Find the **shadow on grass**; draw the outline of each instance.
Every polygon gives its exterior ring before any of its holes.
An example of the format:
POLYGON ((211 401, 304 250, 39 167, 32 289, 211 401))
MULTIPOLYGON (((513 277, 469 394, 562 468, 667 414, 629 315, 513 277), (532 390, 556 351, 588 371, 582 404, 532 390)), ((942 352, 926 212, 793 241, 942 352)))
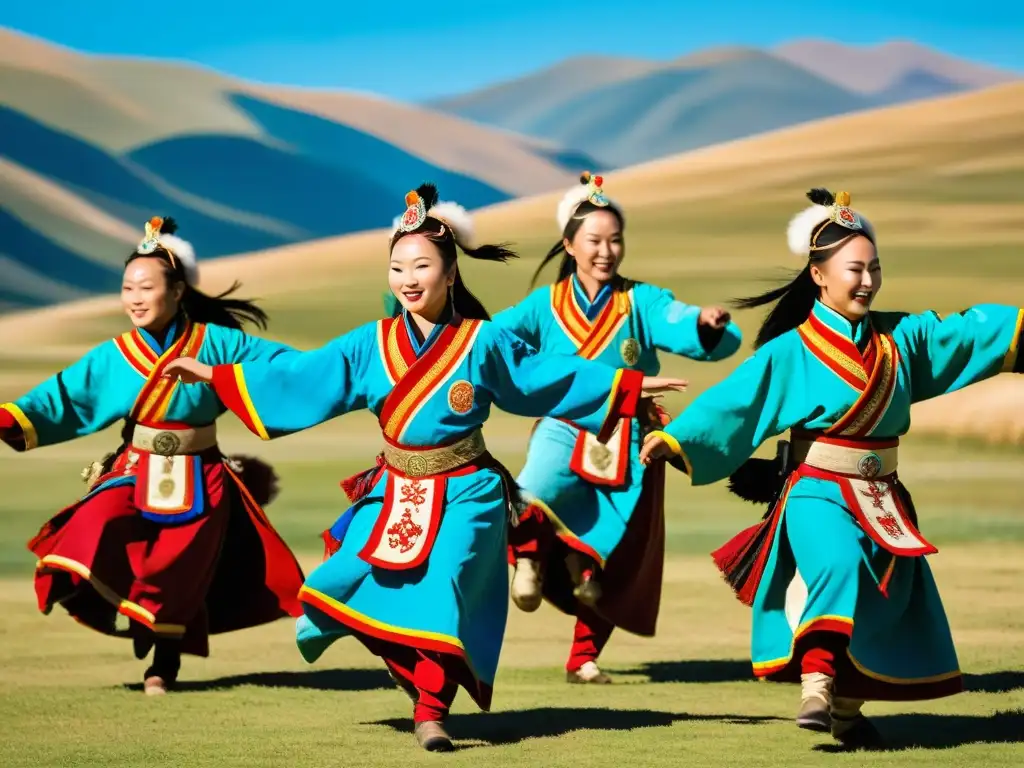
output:
POLYGON ((727 659, 729 660, 692 660, 644 662, 633 668, 616 670, 620 674, 645 676, 653 683, 713 683, 755 681, 750 660, 727 659))
MULTIPOLYGON (((575 731, 617 731, 670 726, 677 722, 702 722, 709 721, 740 725, 757 725, 785 719, 770 716, 706 715, 628 709, 543 707, 534 709, 451 715, 446 722, 446 728, 455 741, 478 741, 491 746, 515 744, 530 739, 560 736, 575 731)), ((369 724, 389 727, 397 731, 412 733, 413 725, 411 718, 380 720, 369 724)), ((459 749, 473 748, 473 744, 456 744, 459 749)))
POLYGON ((964 674, 964 681, 965 690, 972 692, 995 693, 1005 693, 1024 688, 1024 670, 1018 671, 1007 671, 979 674, 964 674))
MULTIPOLYGON (((870 717, 871 721, 885 738, 886 746, 883 751, 900 751, 912 749, 949 749, 971 744, 1024 744, 1024 710, 998 712, 991 716, 931 714, 906 714, 870 717)), ((841 752, 845 749, 837 744, 823 744, 816 747, 819 752, 841 752)))
MULTIPOLYGON (((267 688, 285 688, 315 690, 364 691, 395 688, 395 685, 385 669, 331 669, 327 670, 260 672, 216 678, 207 680, 180 680, 174 687, 175 692, 197 692, 229 689, 244 686, 253 686, 267 688)), ((125 685, 127 689, 141 691, 142 683, 125 685)))

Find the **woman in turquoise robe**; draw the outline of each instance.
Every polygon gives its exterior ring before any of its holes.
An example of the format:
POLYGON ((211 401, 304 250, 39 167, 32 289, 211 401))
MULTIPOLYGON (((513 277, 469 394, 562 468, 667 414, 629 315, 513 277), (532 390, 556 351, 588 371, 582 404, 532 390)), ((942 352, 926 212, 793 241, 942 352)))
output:
POLYGON ((393 316, 360 327, 311 352, 268 361, 210 368, 182 363, 174 369, 194 380, 211 381, 219 396, 253 432, 267 440, 300 431, 354 410, 368 409, 378 417, 385 445, 375 467, 344 484, 355 505, 325 534, 329 557, 307 578, 299 595, 305 612, 296 629, 299 651, 313 663, 339 638, 353 635, 384 661, 397 684, 413 699, 416 738, 426 750, 451 750, 451 742, 442 725, 460 684, 483 710, 489 709, 507 615, 506 523, 514 513, 514 484, 505 469, 488 453, 481 429, 493 406, 528 417, 552 414, 575 421, 606 440, 618 419, 633 414, 643 387, 674 383, 593 362, 540 356, 525 342, 492 322, 462 281, 457 262, 458 248, 471 257, 503 261, 515 254, 499 246, 473 246, 470 216, 454 203, 438 203, 435 187, 425 184, 407 197, 407 212, 398 220, 390 245, 390 287, 401 306, 393 316))
MULTIPOLYGON (((592 435, 559 418, 540 419, 531 435, 526 464, 516 480, 531 503, 518 525, 509 531, 511 559, 516 565, 511 599, 524 611, 536 611, 543 597, 577 619, 565 676, 570 683, 608 683, 611 679, 598 668, 597 659, 616 626, 642 636, 654 636, 659 608, 664 554, 664 462, 646 468, 638 462, 639 447, 645 431, 661 426, 667 415, 650 400, 643 401, 638 418, 623 420, 606 447, 592 435)), ((544 353, 581 357, 654 375, 660 372, 659 350, 699 361, 716 361, 731 356, 739 347, 742 333, 723 310, 683 304, 668 290, 622 278, 617 271, 624 254, 624 217, 620 207, 604 195, 601 177, 584 174, 580 183, 565 195, 556 215, 562 236, 536 271, 561 254, 557 282, 534 291, 524 301, 496 315, 495 320, 544 353)))
POLYGON ((683 458, 693 483, 701 486, 731 476, 734 490, 749 500, 771 503, 764 521, 736 537, 714 555, 741 600, 753 606, 752 659, 757 677, 803 684, 797 724, 804 728, 827 731, 848 746, 878 746, 881 737, 860 712, 864 700, 914 700, 946 696, 962 690, 962 678, 944 609, 925 555, 937 552, 918 529, 912 500, 897 475, 899 437, 910 428, 910 404, 949 393, 1004 371, 1022 372, 1018 354, 1024 313, 1014 306, 978 305, 944 319, 934 312, 915 314, 869 310, 881 286, 881 268, 870 223, 849 206, 849 194, 817 189, 808 193, 814 205, 793 219, 789 231, 790 248, 809 262, 791 284, 745 302, 746 307, 774 303, 757 339, 757 351, 722 382, 701 395, 661 432, 651 433, 641 455, 643 461, 667 454, 683 458), (747 460, 762 442, 789 430, 776 461, 747 460))
POLYGON ((215 420, 226 410, 210 387, 186 387, 162 378, 166 364, 180 355, 190 355, 210 364, 271 358, 289 349, 242 332, 245 320, 265 327, 266 314, 249 302, 203 294, 195 286, 197 271, 191 245, 175 235, 174 220, 156 218, 147 224, 147 235, 126 263, 122 292, 123 305, 136 328, 92 349, 81 359, 16 400, 0 405, 0 438, 18 452, 56 444, 97 432, 123 419, 122 446, 84 472, 88 493, 51 519, 28 545, 37 559, 35 586, 39 609, 47 614, 59 603, 75 620, 102 633, 133 639, 137 657, 143 659, 153 648, 153 661, 143 675, 146 694, 163 694, 177 679, 182 653, 208 656, 208 635, 259 625, 300 612, 297 595, 304 576, 291 551, 269 523, 260 505, 271 497, 273 480, 266 464, 223 456, 217 446, 215 420))

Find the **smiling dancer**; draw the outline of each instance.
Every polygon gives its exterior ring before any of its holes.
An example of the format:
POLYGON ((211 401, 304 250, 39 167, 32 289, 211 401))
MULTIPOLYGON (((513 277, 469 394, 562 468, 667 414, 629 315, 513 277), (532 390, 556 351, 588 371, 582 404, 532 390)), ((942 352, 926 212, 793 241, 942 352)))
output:
POLYGON ((899 437, 910 428, 910 404, 951 392, 1005 371, 1023 372, 1019 350, 1024 312, 1013 306, 979 305, 942 319, 936 312, 913 314, 870 310, 883 282, 873 226, 850 206, 850 195, 816 188, 807 194, 814 204, 792 220, 787 234, 791 250, 808 261, 798 277, 787 285, 743 302, 745 307, 772 306, 757 337, 757 352, 721 383, 703 393, 663 431, 652 433, 642 449, 642 461, 673 455, 685 460, 693 484, 704 485, 732 475, 733 490, 748 500, 771 504, 763 523, 745 531, 715 553, 715 559, 742 601, 753 606, 752 659, 757 677, 803 684, 797 725, 811 730, 828 731, 848 746, 877 746, 882 738, 860 711, 865 700, 919 700, 955 694, 962 689, 961 675, 945 612, 925 556, 937 551, 921 534, 910 496, 897 477, 899 437), (762 442, 790 430, 788 461, 747 460, 762 442))
MULTIPOLYGON (((515 570, 511 598, 523 611, 536 611, 543 595, 559 609, 578 618, 566 670, 569 683, 610 683, 596 663, 615 626, 643 636, 653 636, 659 609, 664 555, 664 462, 645 468, 637 460, 642 437, 648 430, 661 427, 668 416, 650 400, 644 400, 636 418, 621 419, 607 445, 597 442, 594 434, 558 418, 541 419, 531 436, 526 464, 517 481, 532 504, 509 536, 515 570)), ((544 353, 572 355, 654 375, 661 371, 658 350, 701 361, 722 360, 737 351, 742 335, 722 308, 684 305, 668 290, 622 277, 618 271, 625 255, 623 209, 604 194, 602 178, 585 173, 559 204, 556 217, 561 237, 537 269, 537 275, 550 260, 561 257, 556 283, 534 291, 518 305, 499 313, 494 319, 544 353)))
POLYGON ((487 311, 465 286, 457 258, 460 249, 467 257, 501 262, 515 255, 500 245, 476 245, 470 214, 454 203, 438 202, 436 188, 425 184, 407 196, 405 214, 397 221, 388 245, 390 289, 399 302, 392 316, 356 329, 311 352, 272 361, 212 367, 183 360, 172 366, 191 380, 211 381, 219 396, 253 432, 267 439, 303 430, 348 412, 367 408, 378 417, 385 445, 376 466, 344 484, 355 505, 325 535, 330 557, 309 576, 300 593, 305 613, 297 625, 297 641, 302 655, 312 663, 337 639, 352 635, 383 660, 399 686, 414 700, 415 734, 420 745, 429 751, 451 750, 452 743, 442 724, 460 684, 484 710, 488 709, 507 617, 506 523, 514 512, 514 483, 502 465, 487 451, 481 429, 493 406, 528 417, 549 414, 575 420, 605 441, 618 421, 633 414, 643 386, 656 391, 678 389, 682 383, 578 359, 567 360, 539 355, 513 334, 488 321, 487 311))
POLYGON ((38 559, 34 582, 40 611, 48 613, 59 603, 80 623, 107 634, 133 638, 137 657, 143 659, 154 647, 153 662, 143 675, 146 694, 162 694, 177 680, 181 653, 208 656, 208 634, 251 627, 301 612, 296 596, 303 577, 300 567, 259 506, 272 496, 274 481, 268 467, 255 461, 225 460, 218 447, 214 420, 225 411, 210 387, 183 387, 162 377, 167 363, 184 354, 211 363, 269 358, 289 348, 248 335, 240 329, 246 320, 265 328, 266 314, 250 302, 206 295, 196 288, 198 273, 193 247, 175 235, 174 220, 155 218, 146 224, 146 235, 126 263, 121 294, 123 306, 136 329, 99 346, 16 401, 0 405, 0 438, 19 452, 95 433, 124 418, 121 447, 85 472, 89 489, 85 496, 52 518, 28 545, 38 559))

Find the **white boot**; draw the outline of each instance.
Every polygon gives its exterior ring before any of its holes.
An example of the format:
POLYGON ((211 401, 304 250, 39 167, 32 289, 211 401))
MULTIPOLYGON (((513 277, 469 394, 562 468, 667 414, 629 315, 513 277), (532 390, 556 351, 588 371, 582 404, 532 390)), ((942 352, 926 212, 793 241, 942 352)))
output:
POLYGON ((609 684, 612 682, 610 677, 602 671, 594 661, 587 661, 577 670, 567 672, 567 682, 583 684, 609 684))
POLYGON ((511 597, 516 606, 524 612, 532 612, 538 609, 542 601, 542 570, 539 561, 527 558, 517 559, 511 586, 511 597))
POLYGON ((832 701, 833 677, 822 673, 801 674, 802 695, 801 700, 801 706, 796 719, 798 727, 819 732, 830 732, 832 728, 832 722, 830 713, 832 701))

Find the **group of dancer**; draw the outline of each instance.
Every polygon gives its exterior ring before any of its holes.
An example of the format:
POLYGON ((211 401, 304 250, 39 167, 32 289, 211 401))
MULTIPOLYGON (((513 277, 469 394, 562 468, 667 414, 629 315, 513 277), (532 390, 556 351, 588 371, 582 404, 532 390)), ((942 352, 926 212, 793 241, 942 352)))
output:
POLYGON ((517 255, 505 246, 477 243, 470 214, 426 183, 410 194, 388 240, 391 311, 313 351, 302 351, 243 332, 246 321, 265 329, 267 316, 253 303, 198 290, 196 256, 171 219, 153 218, 125 268, 121 298, 135 329, 99 346, 16 401, 0 405, 0 439, 20 451, 67 441, 124 421, 121 446, 86 471, 87 494, 48 521, 28 545, 37 558, 35 589, 42 613, 59 604, 78 621, 100 632, 132 639, 137 658, 153 657, 143 676, 147 695, 173 688, 183 654, 208 655, 208 636, 294 616, 299 652, 311 663, 339 638, 353 635, 385 664, 394 681, 412 700, 416 741, 431 752, 453 748, 443 724, 459 686, 488 711, 508 613, 508 563, 514 564, 511 599, 522 611, 536 611, 544 598, 577 620, 566 672, 569 683, 610 683, 596 662, 615 627, 646 637, 656 633, 664 555, 664 485, 667 464, 701 485, 729 479, 730 491, 768 508, 762 520, 714 552, 714 561, 753 616, 751 655, 756 677, 800 683, 799 727, 830 733, 847 747, 880 747, 882 738, 860 711, 866 700, 923 700, 961 691, 961 673, 941 601, 925 556, 936 551, 920 532, 913 504, 897 473, 899 436, 908 431, 910 405, 1006 371, 1024 372, 1018 353, 1024 315, 1018 307, 983 304, 949 317, 870 310, 882 284, 875 231, 845 193, 811 190, 811 205, 789 223, 789 247, 805 264, 792 283, 739 303, 742 308, 771 306, 748 359, 674 418, 657 403, 660 393, 685 390, 686 381, 659 376, 658 350, 705 362, 725 359, 741 348, 741 333, 723 308, 686 305, 666 290, 622 277, 625 219, 622 207, 605 195, 602 177, 585 174, 557 207, 560 238, 537 270, 560 258, 558 278, 492 318, 465 285, 459 257, 504 262, 517 255), (276 478, 267 464, 221 453, 214 423, 228 409, 263 440, 286 436, 362 408, 377 414, 384 447, 370 468, 342 484, 353 504, 324 532, 325 560, 307 577, 262 510, 276 493, 276 478), (516 479, 488 450, 481 430, 492 407, 536 419, 523 470, 516 479), (773 461, 750 458, 763 442, 788 432, 773 461))

